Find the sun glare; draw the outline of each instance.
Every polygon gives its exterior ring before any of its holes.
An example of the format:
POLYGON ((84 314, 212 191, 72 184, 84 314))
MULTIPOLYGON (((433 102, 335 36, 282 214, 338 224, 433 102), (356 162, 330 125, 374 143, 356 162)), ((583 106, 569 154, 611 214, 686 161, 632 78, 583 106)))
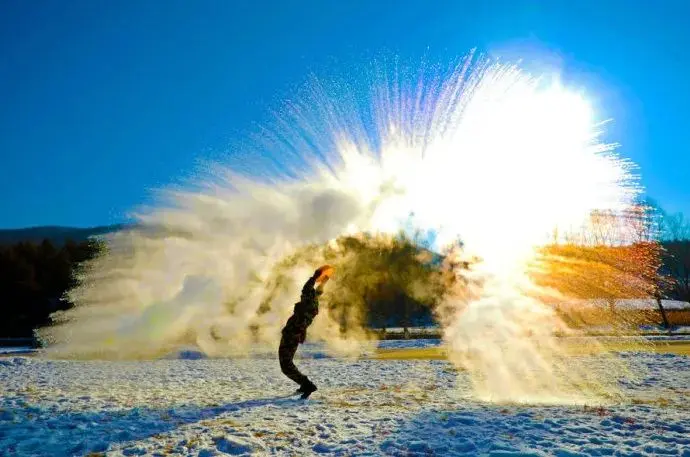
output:
POLYGON ((571 91, 556 83, 545 86, 540 80, 519 74, 508 77, 498 68, 478 83, 462 106, 462 113, 458 116, 456 104, 433 120, 444 129, 437 127, 423 145, 410 138, 404 126, 390 128, 382 144, 379 161, 374 160, 365 152, 348 146, 341 149, 344 167, 339 176, 340 184, 356 192, 372 212, 365 222, 358 225, 362 231, 394 233, 412 214, 417 227, 438 232, 438 247, 456 240, 460 236, 469 251, 497 267, 517 266, 530 257, 533 249, 551 241, 555 233, 582 228, 593 210, 614 209, 629 201, 629 189, 619 185, 625 173, 618 162, 605 155, 613 148, 597 141, 597 126, 590 104, 581 94, 571 91))

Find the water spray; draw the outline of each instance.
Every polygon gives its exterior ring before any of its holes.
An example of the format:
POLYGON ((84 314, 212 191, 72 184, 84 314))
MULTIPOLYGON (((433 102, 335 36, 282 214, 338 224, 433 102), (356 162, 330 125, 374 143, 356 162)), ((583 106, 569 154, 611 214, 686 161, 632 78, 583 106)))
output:
MULTIPOLYGON (((540 296, 553 296, 555 288, 534 281, 531 268, 541 248, 550 243, 567 243, 572 234, 582 232, 597 210, 619 215, 633 206, 641 190, 631 164, 617 155, 614 146, 600 141, 601 129, 585 97, 548 80, 525 73, 519 67, 469 55, 450 71, 407 81, 397 77, 374 81, 370 106, 350 103, 313 82, 302 101, 286 105, 276 129, 263 131, 257 140, 262 152, 243 166, 218 167, 195 189, 170 192, 159 204, 136 215, 137 225, 107 237, 105 252, 82 267, 78 286, 68 293, 75 307, 56 316, 57 324, 40 331, 50 356, 123 358, 156 357, 182 344, 193 344, 211 356, 229 356, 276 349, 281 328, 290 313, 302 283, 320 263, 333 264, 339 273, 325 299, 357 302, 350 327, 361 328, 344 336, 328 312, 318 314, 309 338, 323 341, 337 354, 355 354, 369 335, 363 327, 361 290, 376 277, 383 281, 386 273, 366 266, 347 239, 375 245, 389 243, 406 227, 436 234, 430 250, 446 253, 436 284, 446 284, 435 309, 452 362, 469 374, 479 398, 494 401, 543 402, 580 402, 615 394, 614 378, 626 368, 611 356, 611 380, 591 379, 585 365, 567 358, 554 333, 568 327, 540 296), (472 268, 453 268, 464 263, 472 268)), ((431 282, 410 280, 416 295, 424 298, 431 282)), ((626 230, 614 233, 613 244, 625 244, 626 230)))

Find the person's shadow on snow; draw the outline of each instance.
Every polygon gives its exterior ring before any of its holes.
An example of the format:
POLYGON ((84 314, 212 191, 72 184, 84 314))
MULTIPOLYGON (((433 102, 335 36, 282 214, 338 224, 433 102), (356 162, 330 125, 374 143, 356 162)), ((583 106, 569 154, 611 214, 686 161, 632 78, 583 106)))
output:
MULTIPOLYGON (((147 452, 143 447, 133 446, 116 446, 118 444, 141 440, 171 431, 182 426, 220 417, 227 413, 272 405, 279 407, 304 403, 297 396, 283 396, 245 400, 211 407, 188 406, 165 408, 134 408, 125 410, 72 412, 61 412, 55 413, 31 407, 21 408, 0 408, 0 446, 8 456, 65 456, 84 455, 118 449, 126 455, 139 455, 147 452)), ((183 441, 173 446, 181 447, 188 443, 183 441)))

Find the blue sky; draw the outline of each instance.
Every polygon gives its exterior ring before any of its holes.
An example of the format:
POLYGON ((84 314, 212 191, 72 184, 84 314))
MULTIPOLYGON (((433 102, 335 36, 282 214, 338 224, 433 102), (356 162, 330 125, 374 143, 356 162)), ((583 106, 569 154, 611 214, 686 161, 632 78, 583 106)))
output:
POLYGON ((88 226, 122 222, 130 210, 151 200, 151 191, 189 177, 200 160, 221 158, 232 141, 240 137, 309 77, 309 73, 330 74, 358 68, 374 54, 418 58, 425 52, 434 58, 453 59, 474 47, 493 55, 527 59, 531 64, 563 72, 568 84, 584 87, 602 117, 613 117, 608 137, 622 144, 621 152, 639 164, 647 191, 668 210, 690 212, 690 155, 685 126, 690 98, 687 82, 690 65, 690 27, 686 26, 690 3, 684 0, 476 1, 290 1, 156 0, 108 2, 104 0, 37 1, 4 0, 0 6, 0 228, 40 225, 88 226))

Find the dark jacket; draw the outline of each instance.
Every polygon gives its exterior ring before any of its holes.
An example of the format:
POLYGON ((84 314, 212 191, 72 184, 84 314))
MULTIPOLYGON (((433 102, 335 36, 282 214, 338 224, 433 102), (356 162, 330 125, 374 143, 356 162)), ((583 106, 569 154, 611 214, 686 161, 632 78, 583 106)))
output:
POLYGON ((306 282, 302 289, 300 302, 295 304, 293 314, 288 320, 282 331, 283 337, 294 337, 300 343, 305 342, 307 329, 319 311, 319 304, 318 299, 322 293, 314 288, 316 278, 316 274, 306 282))

